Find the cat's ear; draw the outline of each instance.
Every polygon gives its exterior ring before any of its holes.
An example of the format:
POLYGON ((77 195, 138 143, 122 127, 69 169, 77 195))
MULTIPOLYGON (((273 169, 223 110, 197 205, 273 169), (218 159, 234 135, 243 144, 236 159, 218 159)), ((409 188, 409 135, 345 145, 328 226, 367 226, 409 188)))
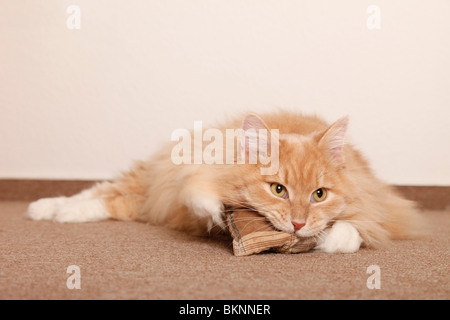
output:
POLYGON ((337 164, 337 165, 341 165, 345 163, 344 149, 345 141, 346 134, 349 122, 348 115, 338 120, 326 130, 323 134, 319 136, 319 146, 327 151, 333 162, 337 164))
POLYGON ((255 114, 249 113, 251 114, 247 114, 242 123, 242 128, 245 132, 246 131, 250 129, 256 129, 254 130, 264 129, 269 130, 267 126, 261 118, 255 114))
POLYGON ((247 114, 242 123, 241 148, 241 157, 244 159, 248 159, 252 160, 252 156, 260 155, 263 156, 267 156, 271 149, 271 136, 270 130, 261 118, 254 114, 247 114))

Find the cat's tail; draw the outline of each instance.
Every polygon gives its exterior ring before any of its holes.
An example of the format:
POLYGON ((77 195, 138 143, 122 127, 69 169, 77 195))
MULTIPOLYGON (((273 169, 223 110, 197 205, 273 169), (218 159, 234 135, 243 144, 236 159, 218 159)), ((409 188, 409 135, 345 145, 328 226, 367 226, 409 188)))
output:
POLYGON ((136 220, 145 197, 145 187, 142 183, 141 176, 138 165, 135 169, 125 174, 119 179, 113 182, 102 182, 71 197, 66 197, 44 198, 31 203, 27 209, 26 216, 34 220, 50 220, 63 223, 70 223, 91 222, 109 219, 126 220, 136 220))
POLYGON ((402 197, 397 191, 392 188, 390 194, 384 201, 388 214, 385 225, 386 230, 390 233, 390 238, 395 240, 406 239, 417 239, 422 238, 430 233, 430 224, 424 215, 420 211, 417 204, 413 201, 408 200, 402 197))
POLYGON ((423 214, 421 214, 416 203, 402 197, 394 187, 383 185, 379 185, 378 192, 373 194, 373 200, 370 205, 366 205, 363 211, 358 209, 353 215, 349 217, 359 232, 364 241, 364 245, 370 247, 379 247, 389 244, 391 240, 412 239, 417 239, 422 238, 430 233, 430 226, 423 214))
POLYGON ((365 245, 371 247, 378 247, 386 245, 392 240, 413 239, 418 239, 422 238, 430 233, 430 226, 427 220, 420 212, 416 203, 404 198, 392 187, 385 186, 382 190, 383 197, 379 204, 373 212, 371 217, 375 223, 370 223, 360 222, 359 226, 361 235, 364 240, 365 245))

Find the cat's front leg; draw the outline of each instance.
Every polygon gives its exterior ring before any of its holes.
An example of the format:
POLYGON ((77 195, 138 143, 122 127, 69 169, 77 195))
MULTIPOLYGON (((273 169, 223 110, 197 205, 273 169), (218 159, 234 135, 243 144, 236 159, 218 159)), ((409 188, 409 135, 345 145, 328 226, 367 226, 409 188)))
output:
POLYGON ((201 218, 207 218, 207 227, 209 231, 216 225, 224 229, 226 226, 224 220, 224 206, 222 202, 218 198, 211 194, 203 193, 198 193, 194 195, 191 194, 187 197, 184 202, 191 210, 194 214, 201 218))
POLYGON ((324 231, 320 237, 318 244, 315 249, 325 252, 330 253, 353 253, 358 251, 362 242, 360 235, 356 228, 351 224, 347 222, 343 221, 338 221, 329 229, 324 231))

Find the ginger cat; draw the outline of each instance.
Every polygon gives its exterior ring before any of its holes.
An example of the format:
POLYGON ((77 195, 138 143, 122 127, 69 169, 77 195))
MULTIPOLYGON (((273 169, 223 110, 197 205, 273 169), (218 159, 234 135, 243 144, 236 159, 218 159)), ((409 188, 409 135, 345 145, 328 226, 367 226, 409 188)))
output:
MULTIPOLYGON (((383 183, 376 178, 359 152, 344 142, 349 118, 342 118, 330 126, 318 117, 286 112, 277 112, 258 116, 250 114, 245 117, 225 124, 217 130, 225 134, 226 127, 246 131, 266 129, 270 139, 264 140, 267 144, 261 156, 276 156, 278 170, 272 174, 261 174, 261 168, 268 165, 260 162, 239 164, 238 159, 243 159, 253 151, 261 151, 261 145, 241 138, 240 146, 226 151, 223 157, 234 154, 236 161, 232 164, 175 164, 173 160, 174 143, 169 144, 147 161, 138 162, 131 170, 112 182, 102 182, 74 196, 42 199, 30 204, 27 214, 31 219, 38 220, 45 219, 60 222, 83 222, 110 219, 143 221, 197 234, 206 234, 214 227, 224 227, 224 214, 230 208, 251 208, 267 218, 276 229, 303 237, 318 237, 317 251, 349 253, 358 251, 361 245, 374 247, 394 239, 413 237, 421 231, 421 218, 412 202, 404 199, 391 187, 383 183)), ((226 148, 225 142, 221 145, 226 148)))

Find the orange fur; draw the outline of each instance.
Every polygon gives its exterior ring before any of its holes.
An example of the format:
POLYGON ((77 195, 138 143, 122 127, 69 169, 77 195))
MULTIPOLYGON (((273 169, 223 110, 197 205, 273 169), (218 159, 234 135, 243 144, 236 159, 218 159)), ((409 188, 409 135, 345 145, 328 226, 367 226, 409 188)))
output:
MULTIPOLYGON (((367 246, 376 246, 389 240, 414 236, 422 229, 421 221, 413 203, 400 197, 393 188, 379 181, 373 174, 361 154, 349 145, 345 145, 341 158, 334 158, 327 145, 333 144, 324 137, 330 126, 317 117, 285 112, 261 115, 268 128, 280 130, 280 145, 279 154, 280 168, 277 174, 263 177, 259 172, 260 164, 230 165, 176 165, 171 162, 172 143, 146 162, 140 162, 115 182, 98 184, 96 194, 102 198, 111 217, 116 219, 144 221, 198 234, 207 233, 209 218, 197 215, 189 204, 189 199, 197 197, 217 199, 226 206, 252 208, 266 216, 277 229, 288 231, 292 220, 307 222, 311 233, 317 233, 338 220, 345 220, 355 226, 367 246), (269 186, 274 182, 283 184, 289 191, 289 200, 278 198, 270 193, 269 186), (320 188, 327 188, 329 197, 321 203, 310 203, 311 193, 320 188)), ((242 118, 224 124, 221 128, 222 132, 227 128, 240 129, 242 118)), ((330 136, 337 134, 331 131, 330 136)))

